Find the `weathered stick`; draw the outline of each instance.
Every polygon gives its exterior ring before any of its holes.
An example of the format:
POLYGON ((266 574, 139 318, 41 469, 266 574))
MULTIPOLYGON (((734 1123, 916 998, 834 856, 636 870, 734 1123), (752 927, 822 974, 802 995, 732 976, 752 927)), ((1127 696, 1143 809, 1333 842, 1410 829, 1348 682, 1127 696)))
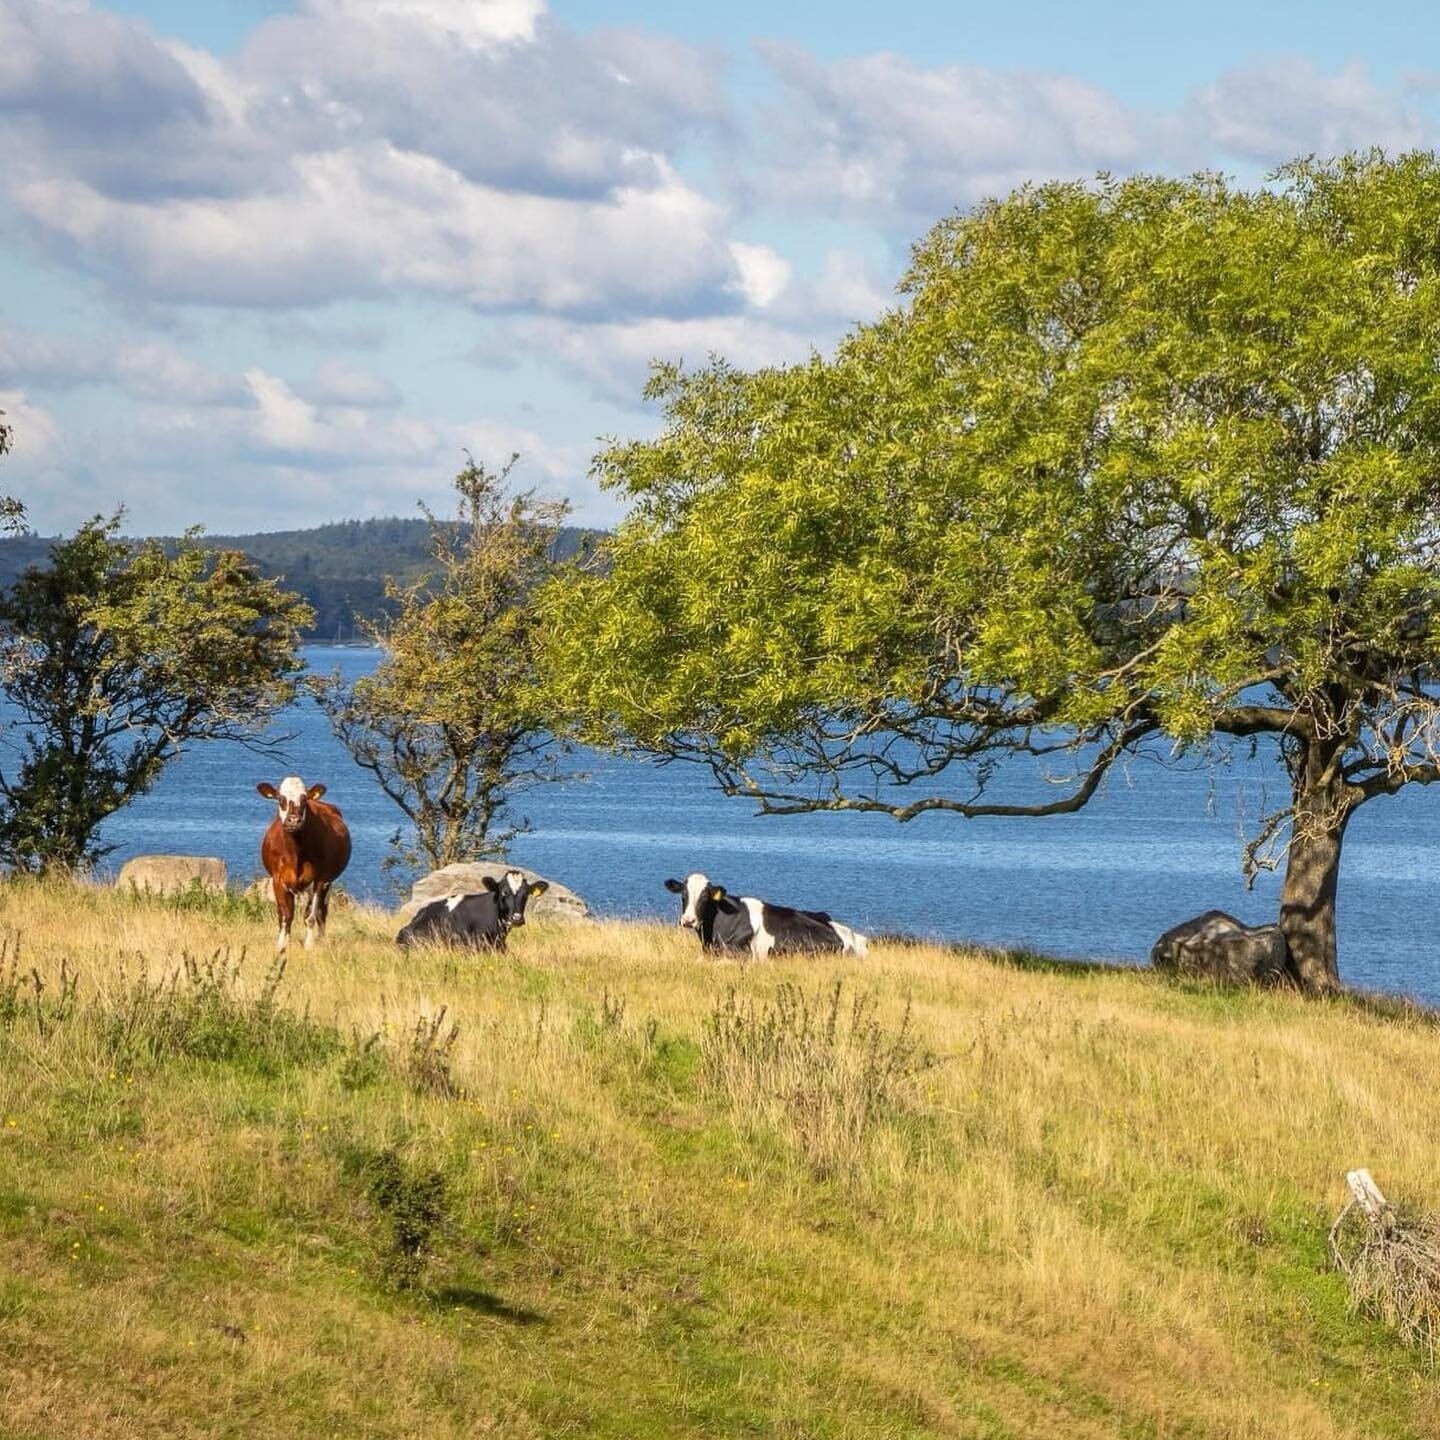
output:
POLYGON ((1394 1226, 1394 1212, 1368 1170, 1363 1167, 1347 1172, 1345 1177, 1352 1196, 1346 1203, 1333 1223, 1328 1236, 1329 1248, 1332 1260, 1340 1270, 1349 1270, 1339 1248, 1340 1231, 1351 1210, 1358 1206, 1371 1224, 1385 1234, 1394 1226))
POLYGON ((1389 1229, 1393 1223, 1394 1215, 1389 1203, 1374 1181, 1368 1169, 1360 1168, 1347 1173, 1345 1178, 1354 1198, 1353 1203, 1357 1204, 1370 1222, 1383 1229, 1389 1229))

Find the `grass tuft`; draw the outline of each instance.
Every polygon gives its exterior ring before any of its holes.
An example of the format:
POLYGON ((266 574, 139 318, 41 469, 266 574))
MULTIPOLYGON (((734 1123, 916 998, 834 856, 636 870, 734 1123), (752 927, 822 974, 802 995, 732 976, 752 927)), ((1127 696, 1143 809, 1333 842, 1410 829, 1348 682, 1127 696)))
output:
POLYGON ((897 1024, 888 1027, 878 1016, 874 994, 858 991, 845 1004, 842 980, 808 995, 798 984, 782 984, 768 1002, 742 999, 733 988, 707 1019, 701 1050, 703 1070, 707 1084, 747 1122, 767 1125, 793 1137, 812 1172, 824 1178, 858 1168, 867 1139, 878 1126, 915 1110, 916 1076, 938 1063, 912 1031, 909 1002, 897 1024))

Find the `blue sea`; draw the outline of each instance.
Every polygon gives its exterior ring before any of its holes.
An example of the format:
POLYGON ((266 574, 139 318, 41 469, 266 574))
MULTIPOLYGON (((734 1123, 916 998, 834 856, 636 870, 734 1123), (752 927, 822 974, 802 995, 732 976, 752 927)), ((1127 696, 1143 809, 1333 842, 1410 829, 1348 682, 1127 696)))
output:
MULTIPOLYGON (((1240 870, 1241 846, 1262 810, 1283 803, 1285 781, 1274 758, 1243 748, 1224 763, 1168 768, 1142 758, 1117 771, 1084 811, 1059 817, 969 820, 933 813, 903 825, 881 815, 754 816, 748 803, 719 796, 698 767, 661 766, 581 751, 567 767, 585 776, 527 792, 516 807, 534 826, 512 846, 512 859, 572 887, 601 915, 674 919, 675 903, 662 881, 699 869, 733 890, 808 908, 823 908, 863 930, 1026 947, 1065 957, 1142 963, 1160 931, 1209 907, 1223 908, 1254 924, 1276 918, 1279 877, 1266 874, 1247 892, 1240 870)), ((197 746, 166 772, 153 791, 107 822, 108 869, 148 851, 224 857, 234 882, 259 875, 258 843, 273 811, 254 785, 292 773, 326 784, 353 832, 354 857, 343 884, 360 897, 394 903, 400 899, 380 865, 402 816, 331 736, 325 716, 308 700, 282 715, 273 732, 289 736, 275 757, 226 743, 197 746)), ((1440 786, 1374 802, 1358 812, 1347 833, 1340 890, 1341 975, 1351 984, 1440 1002, 1440 965, 1435 942, 1440 895, 1440 786)), ((375 665, 375 651, 313 646, 305 654, 313 671, 359 674, 375 665)), ((1018 775, 1005 783, 1019 792, 1040 782, 1018 775)))

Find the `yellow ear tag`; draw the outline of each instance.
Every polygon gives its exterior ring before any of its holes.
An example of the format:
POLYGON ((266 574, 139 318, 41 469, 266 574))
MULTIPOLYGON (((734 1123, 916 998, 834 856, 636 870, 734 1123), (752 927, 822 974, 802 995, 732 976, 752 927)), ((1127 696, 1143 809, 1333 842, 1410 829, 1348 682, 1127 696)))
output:
POLYGON ((710 893, 710 898, 718 902, 724 895, 724 891, 721 889, 712 889, 710 893))

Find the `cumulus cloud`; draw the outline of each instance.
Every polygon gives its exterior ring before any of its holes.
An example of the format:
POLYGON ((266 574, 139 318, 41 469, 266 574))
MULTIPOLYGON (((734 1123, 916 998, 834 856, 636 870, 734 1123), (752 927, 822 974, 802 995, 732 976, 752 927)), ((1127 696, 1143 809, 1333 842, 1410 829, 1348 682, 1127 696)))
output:
POLYGON ((312 399, 314 380, 295 384, 256 366, 241 377, 241 397, 207 409, 159 400, 136 402, 121 426, 82 425, 63 434, 57 421, 18 390, 0 390, 0 405, 15 428, 15 449, 0 468, 0 490, 17 493, 28 505, 33 524, 47 532, 68 527, 123 500, 132 533, 173 533, 201 517, 211 529, 261 530, 299 527, 336 519, 411 512, 418 499, 443 509, 450 503, 450 481, 468 453, 496 467, 517 451, 522 457, 522 478, 552 495, 573 495, 586 521, 609 515, 584 479, 589 457, 524 426, 493 420, 459 423, 405 414, 395 408, 312 399))
POLYGON ((868 220, 907 234, 945 214, 1029 182, 1149 168, 1174 172, 1233 163, 1274 165, 1301 154, 1331 155, 1377 146, 1396 152, 1435 143, 1435 125, 1423 102, 1431 89, 1425 76, 1407 76, 1395 90, 1378 85, 1359 62, 1329 74, 1304 58, 1283 58, 1231 70, 1163 111, 1129 106, 1101 88, 1062 74, 956 65, 929 67, 887 52, 827 63, 793 46, 761 44, 759 54, 781 87, 781 101, 769 118, 752 183, 764 202, 868 220))
POLYGON ((888 215, 909 225, 916 214, 930 218, 1033 179, 1132 168, 1166 142, 1154 120, 1129 109, 1104 90, 1067 76, 966 66, 926 67, 898 54, 878 53, 826 64, 794 46, 761 44, 760 55, 782 87, 783 99, 771 118, 759 187, 766 200, 864 216, 888 215))
POLYGON ((297 11, 265 20, 238 55, 223 59, 155 35, 142 25, 68 0, 0 0, 0 115, 10 121, 0 142, 0 175, 12 203, 46 247, 150 300, 239 306, 301 306, 347 298, 420 292, 488 307, 619 313, 676 313, 733 305, 741 269, 725 238, 726 210, 681 178, 666 156, 690 132, 723 124, 725 108, 711 59, 663 37, 623 32, 579 36, 549 19, 538 0, 303 0, 297 11))
POLYGON ((314 404, 333 405, 366 409, 393 408, 399 405, 403 398, 399 389, 389 378, 338 358, 331 358, 321 362, 307 382, 299 387, 300 393, 314 404))
POLYGON ((684 310, 719 301, 738 275, 736 260, 719 236, 723 219, 717 207, 664 168, 665 184, 623 188, 598 203, 495 190, 469 183, 434 158, 384 146, 296 157, 283 190, 227 199, 188 197, 157 203, 113 198, 75 179, 45 178, 18 185, 16 207, 84 263, 173 300, 239 306, 304 306, 347 298, 425 292, 494 308, 530 307, 563 312, 684 310))
POLYGON ((536 356, 585 381, 597 396, 632 409, 640 406, 645 383, 654 362, 669 362, 695 369, 715 355, 742 369, 798 363, 827 348, 852 326, 875 318, 894 302, 893 290, 858 255, 832 250, 825 257, 817 278, 800 277, 764 247, 741 262, 749 267, 747 285, 753 309, 743 314, 672 318, 665 317, 585 323, 550 316, 513 321, 490 342, 477 348, 471 358, 482 364, 503 363, 521 353, 536 356))
POLYGON ((1416 98, 1422 91, 1412 77, 1401 92, 1387 91, 1374 84, 1366 66, 1356 62, 1328 75, 1306 59, 1290 58, 1230 72, 1197 93, 1192 106, 1197 126, 1215 147, 1238 158, 1274 165, 1310 152, 1327 156, 1378 146, 1396 153, 1434 142, 1435 130, 1416 98))
POLYGON ((23 390, 0 388, 0 408, 11 431, 11 461, 31 466, 47 463, 60 450, 62 441, 60 428, 52 414, 30 401, 23 390))
POLYGON ((63 391, 86 385, 113 385, 132 399, 158 399, 204 406, 237 402, 244 392, 238 377, 228 376, 188 356, 166 339, 116 339, 110 336, 61 337, 0 325, 0 382, 63 391))

